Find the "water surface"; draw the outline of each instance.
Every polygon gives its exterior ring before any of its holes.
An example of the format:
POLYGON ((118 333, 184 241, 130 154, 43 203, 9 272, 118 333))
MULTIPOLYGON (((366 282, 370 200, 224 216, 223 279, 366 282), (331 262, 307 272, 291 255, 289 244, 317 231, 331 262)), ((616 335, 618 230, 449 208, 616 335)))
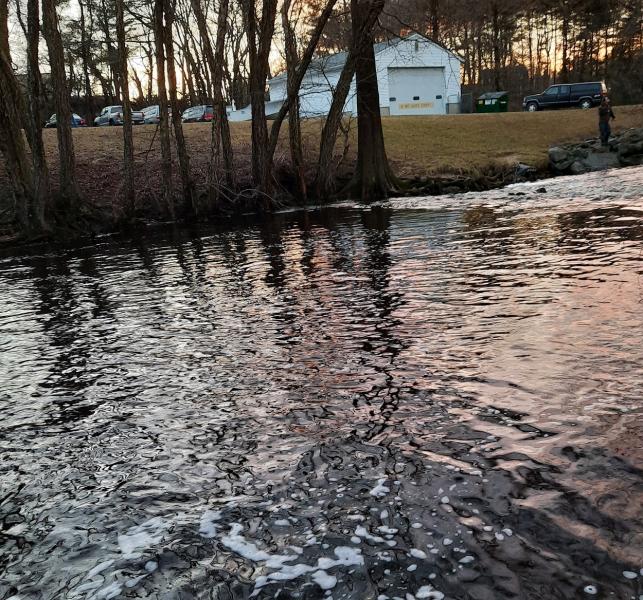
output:
POLYGON ((345 205, 318 211, 285 213, 260 223, 158 234, 133 243, 104 238, 95 247, 6 253, 0 259, 0 599, 200 598, 468 599, 643 598, 642 455, 643 335, 643 167, 472 194, 396 201, 373 207, 345 205))

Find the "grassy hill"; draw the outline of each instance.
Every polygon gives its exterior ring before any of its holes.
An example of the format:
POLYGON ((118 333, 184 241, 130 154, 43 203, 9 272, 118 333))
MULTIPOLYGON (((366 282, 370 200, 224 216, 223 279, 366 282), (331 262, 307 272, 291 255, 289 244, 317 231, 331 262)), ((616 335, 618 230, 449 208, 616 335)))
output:
MULTIPOLYGON (((384 125, 388 155, 398 175, 407 178, 430 177, 444 175, 469 175, 488 168, 524 162, 539 168, 546 168, 548 147, 561 142, 579 140, 597 136, 597 111, 566 110, 548 112, 384 118, 384 125)), ((105 205, 118 196, 121 184, 122 132, 120 128, 88 128, 73 130, 81 189, 89 201, 105 205)), ((139 126, 134 128, 137 185, 141 202, 156 202, 160 191, 160 174, 158 137, 155 126, 139 126)), ((189 124, 184 127, 196 184, 205 182, 209 152, 210 128, 207 124, 189 124)), ((250 123, 231 123, 239 181, 249 184, 250 152, 250 123)), ((303 132, 310 173, 314 174, 321 120, 304 121, 303 132)), ((643 106, 615 107, 617 118, 614 124, 615 131, 631 127, 643 127, 643 106)), ((54 180, 56 175, 56 130, 45 130, 44 137, 54 180)), ((342 171, 346 174, 352 167, 355 150, 355 126, 349 136, 342 171)), ((288 165, 287 130, 284 126, 282 133, 282 144, 277 152, 276 167, 288 165)), ((344 140, 339 140, 338 154, 344 149, 344 140)))

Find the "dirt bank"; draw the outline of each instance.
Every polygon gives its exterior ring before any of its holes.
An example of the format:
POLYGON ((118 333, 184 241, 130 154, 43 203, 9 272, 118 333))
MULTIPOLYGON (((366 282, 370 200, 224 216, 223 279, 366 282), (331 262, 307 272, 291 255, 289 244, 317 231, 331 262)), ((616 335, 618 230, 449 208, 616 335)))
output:
MULTIPOLYGON (((525 163, 544 173, 547 168, 547 152, 552 145, 596 135, 596 111, 567 110, 555 112, 384 118, 384 125, 388 155, 398 176, 412 182, 414 192, 435 193, 468 189, 476 190, 502 185, 511 181, 517 163, 525 163)), ((118 128, 88 128, 73 130, 81 192, 89 207, 105 214, 111 214, 111 206, 118 204, 121 192, 122 130, 118 128)), ((134 129, 137 195, 140 215, 151 218, 157 214, 161 189, 159 141, 155 126, 139 126, 134 129)), ((211 128, 206 124, 187 124, 185 130, 194 180, 201 189, 205 185, 211 128)), ((250 172, 250 123, 231 123, 238 181, 242 189, 251 187, 250 172)), ((310 180, 314 177, 321 120, 308 120, 302 125, 310 180)), ((643 127, 643 106, 616 107, 615 132, 631 127, 643 127)), ((338 142, 338 155, 344 153, 338 171, 339 177, 348 177, 354 161, 356 144, 354 129, 347 139, 338 142)), ((287 185, 288 173, 287 128, 283 127, 281 144, 275 156, 277 177, 287 185)), ((54 186, 57 178, 57 150, 55 130, 45 130, 44 137, 54 186)), ((4 222, 11 211, 6 178, 0 165, 0 213, 4 222)))

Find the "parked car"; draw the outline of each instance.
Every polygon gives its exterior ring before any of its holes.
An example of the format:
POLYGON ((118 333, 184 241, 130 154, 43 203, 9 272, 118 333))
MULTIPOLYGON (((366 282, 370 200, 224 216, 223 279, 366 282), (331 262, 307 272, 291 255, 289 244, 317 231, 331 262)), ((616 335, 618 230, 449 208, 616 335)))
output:
MULTIPOLYGON (((142 112, 144 116, 144 124, 159 124, 160 120, 160 109, 159 105, 153 105, 143 109, 142 112)), ((168 106, 168 112, 170 119, 172 115, 172 110, 168 106)))
POLYGON ((533 95, 525 97, 523 101, 523 109, 532 112, 540 110, 579 107, 585 109, 589 109, 600 104, 603 97, 607 95, 607 88, 604 82, 585 82, 587 83, 565 84, 559 84, 551 86, 541 94, 533 95))
POLYGON ((212 122, 214 115, 214 111, 212 105, 201 105, 197 106, 191 107, 182 113, 182 120, 184 123, 197 122, 212 122))
MULTIPOLYGON (((73 127, 82 127, 86 126, 86 121, 81 117, 75 113, 72 114, 71 125, 73 127)), ((54 113, 46 122, 44 126, 46 128, 57 128, 57 117, 54 113)))
MULTIPOLYGON (((108 126, 123 125, 122 112, 123 114, 123 107, 119 105, 115 106, 104 107, 99 116, 94 119, 94 126, 108 126)), ((144 116, 142 111, 132 111, 132 115, 133 125, 144 124, 144 116)))

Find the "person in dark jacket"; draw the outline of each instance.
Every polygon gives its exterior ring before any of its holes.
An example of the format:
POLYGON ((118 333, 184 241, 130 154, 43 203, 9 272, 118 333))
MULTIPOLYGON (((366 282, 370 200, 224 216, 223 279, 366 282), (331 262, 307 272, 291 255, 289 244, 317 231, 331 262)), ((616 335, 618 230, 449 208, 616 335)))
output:
POLYGON ((611 133, 610 120, 616 119, 609 100, 605 95, 602 100, 598 110, 599 114, 599 129, 602 146, 607 147, 611 133))

